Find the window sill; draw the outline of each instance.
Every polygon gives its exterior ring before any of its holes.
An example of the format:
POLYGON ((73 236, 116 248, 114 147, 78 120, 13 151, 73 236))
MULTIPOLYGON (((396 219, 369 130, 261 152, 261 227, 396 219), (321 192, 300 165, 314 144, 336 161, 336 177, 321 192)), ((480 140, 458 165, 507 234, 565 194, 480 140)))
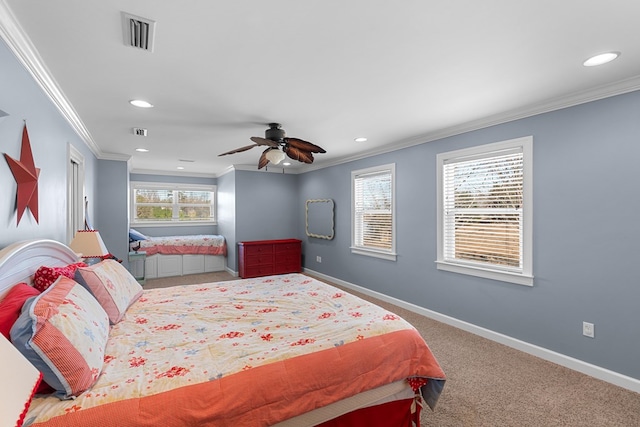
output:
POLYGON ((533 286, 533 276, 523 274, 504 271, 493 270, 485 268, 450 263, 443 261, 436 261, 437 269, 451 272, 485 278, 512 283, 525 286, 533 286))
POLYGON ((378 251, 370 249, 363 248, 357 247, 351 247, 351 252, 354 254, 369 256, 382 259, 393 261, 397 261, 397 254, 395 253, 378 251))

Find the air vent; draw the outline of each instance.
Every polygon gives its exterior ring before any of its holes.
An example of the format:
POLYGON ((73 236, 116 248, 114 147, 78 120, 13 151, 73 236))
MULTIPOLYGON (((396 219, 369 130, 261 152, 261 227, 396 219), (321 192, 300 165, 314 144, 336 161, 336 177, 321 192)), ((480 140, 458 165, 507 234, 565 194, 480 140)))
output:
POLYGON ((147 129, 141 128, 135 128, 134 126, 133 131, 134 135, 146 137, 147 135, 147 129))
POLYGON ((196 161, 195 160, 189 159, 179 159, 180 162, 192 163, 196 161))
POLYGON ((144 18, 123 12, 122 11, 124 41, 125 45, 151 52, 153 51, 153 44, 155 32, 155 21, 144 18))

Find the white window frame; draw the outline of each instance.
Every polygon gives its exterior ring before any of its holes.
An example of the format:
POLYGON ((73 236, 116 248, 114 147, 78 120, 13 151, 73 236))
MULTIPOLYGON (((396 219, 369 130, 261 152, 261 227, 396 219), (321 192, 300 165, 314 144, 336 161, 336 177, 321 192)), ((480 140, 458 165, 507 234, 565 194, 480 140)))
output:
POLYGON ((352 205, 351 214, 352 223, 351 244, 351 252, 355 254, 370 256, 387 260, 396 261, 397 257, 396 248, 396 196, 395 185, 396 181, 395 174, 395 163, 357 170, 351 172, 352 205), (366 175, 384 173, 389 172, 391 176, 391 197, 392 201, 391 205, 392 225, 392 239, 391 249, 387 250, 365 246, 356 242, 356 195, 355 187, 356 179, 366 175))
POLYGON ((159 182, 152 182, 132 181, 130 184, 130 217, 132 226, 141 227, 149 226, 158 227, 192 226, 199 225, 217 225, 217 185, 188 184, 159 182), (141 221, 137 220, 136 216, 137 208, 136 210, 135 189, 151 189, 181 191, 208 191, 213 192, 212 203, 212 210, 213 220, 198 220, 180 221, 176 216, 179 205, 175 199, 173 205, 174 217, 172 220, 158 221, 151 221, 147 220, 141 221))
POLYGON ((509 140, 443 153, 437 154, 437 269, 529 286, 533 286, 533 245, 532 241, 533 231, 533 216, 532 195, 533 173, 533 156, 532 152, 533 140, 532 136, 509 140), (446 260, 444 254, 445 231, 444 192, 444 180, 443 171, 446 163, 463 159, 471 159, 488 158, 507 150, 521 150, 523 154, 523 196, 522 219, 522 263, 521 268, 516 269, 502 268, 497 265, 476 264, 462 260, 446 260))

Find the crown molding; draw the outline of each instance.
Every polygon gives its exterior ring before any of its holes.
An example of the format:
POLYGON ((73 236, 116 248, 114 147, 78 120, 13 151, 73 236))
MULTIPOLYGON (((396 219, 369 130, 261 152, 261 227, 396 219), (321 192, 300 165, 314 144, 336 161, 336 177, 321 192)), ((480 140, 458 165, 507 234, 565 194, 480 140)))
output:
POLYGON ((114 153, 102 153, 101 157, 98 159, 103 160, 123 161, 128 162, 130 161, 132 157, 131 155, 114 153))
POLYGON ((10 8, 4 0, 0 0, 0 36, 17 58, 27 70, 78 135, 97 158, 102 159, 104 155, 85 126, 77 113, 61 91, 59 86, 45 65, 39 54, 27 35, 18 22, 10 8))
POLYGON ((143 169, 131 169, 130 173, 134 174, 149 175, 172 176, 190 177, 201 178, 216 178, 220 175, 213 174, 199 173, 194 172, 176 171, 157 170, 143 169))
POLYGON ((310 165, 302 173, 317 170, 396 151, 402 149, 493 126, 562 109, 640 90, 640 75, 631 78, 604 85, 584 91, 577 92, 550 100, 530 105, 516 110, 512 110, 459 125, 388 144, 383 147, 355 155, 345 157, 332 161, 310 165))

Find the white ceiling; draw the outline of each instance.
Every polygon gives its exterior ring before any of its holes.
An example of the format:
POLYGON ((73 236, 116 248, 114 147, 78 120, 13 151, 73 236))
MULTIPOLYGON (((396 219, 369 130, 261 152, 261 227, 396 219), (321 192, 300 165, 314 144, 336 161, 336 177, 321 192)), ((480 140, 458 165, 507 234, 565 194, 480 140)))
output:
POLYGON ((261 148, 221 158, 218 154, 251 143, 249 136, 264 136, 267 122, 281 122, 288 136, 304 139, 326 148, 327 154, 317 154, 314 165, 293 164, 300 172, 505 121, 640 88, 639 0, 551 0, 444 0, 438 1, 416 0, 285 0, 187 1, 129 0, 0 0, 0 35, 19 52, 99 158, 131 158, 132 171, 216 176, 232 165, 256 167, 261 148), (150 53, 124 45, 121 11, 156 21, 154 50, 150 53), (599 67, 582 67, 582 62, 593 54, 614 50, 623 53, 617 60, 599 67), (138 109, 127 103, 137 97, 156 105, 151 109, 138 109), (134 136, 132 127, 148 128, 148 137, 134 136), (369 137, 366 143, 353 142, 359 136, 369 137), (137 147, 149 148, 149 153, 135 153, 137 147))

